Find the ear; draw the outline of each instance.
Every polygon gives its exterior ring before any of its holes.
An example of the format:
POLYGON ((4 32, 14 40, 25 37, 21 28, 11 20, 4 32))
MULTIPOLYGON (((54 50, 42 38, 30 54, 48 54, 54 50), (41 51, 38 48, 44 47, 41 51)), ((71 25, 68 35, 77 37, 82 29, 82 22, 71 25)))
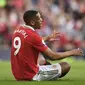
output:
POLYGON ((31 25, 35 25, 35 22, 33 21, 31 21, 31 25))

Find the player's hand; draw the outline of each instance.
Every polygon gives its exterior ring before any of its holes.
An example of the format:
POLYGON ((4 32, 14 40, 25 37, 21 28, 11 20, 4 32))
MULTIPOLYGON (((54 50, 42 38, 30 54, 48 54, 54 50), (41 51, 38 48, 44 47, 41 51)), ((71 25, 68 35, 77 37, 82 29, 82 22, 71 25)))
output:
POLYGON ((82 50, 78 48, 79 49, 75 49, 71 51, 74 57, 75 56, 84 56, 84 54, 82 50))
POLYGON ((53 35, 52 33, 49 37, 49 41, 52 41, 59 40, 60 34, 58 31, 57 33, 54 29, 53 35))

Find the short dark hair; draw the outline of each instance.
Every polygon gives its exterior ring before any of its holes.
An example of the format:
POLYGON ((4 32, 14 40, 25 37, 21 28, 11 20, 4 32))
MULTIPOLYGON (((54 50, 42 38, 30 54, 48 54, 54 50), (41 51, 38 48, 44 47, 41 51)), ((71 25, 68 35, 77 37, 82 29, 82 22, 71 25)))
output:
POLYGON ((38 12, 39 11, 33 10, 29 10, 25 12, 23 16, 23 19, 26 24, 32 19, 35 17, 38 12), (28 22, 28 20, 29 20, 29 21, 28 22))

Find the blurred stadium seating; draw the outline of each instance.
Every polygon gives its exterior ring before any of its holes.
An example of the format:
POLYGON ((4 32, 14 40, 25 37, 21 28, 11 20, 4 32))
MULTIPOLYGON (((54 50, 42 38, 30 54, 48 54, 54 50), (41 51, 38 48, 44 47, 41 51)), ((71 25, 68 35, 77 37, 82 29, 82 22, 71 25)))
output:
MULTIPOLYGON (((24 24, 22 17, 23 17, 23 13, 27 10, 32 9, 37 10, 41 12, 44 18, 43 25, 41 29, 42 30, 37 30, 37 31, 41 36, 45 36, 50 35, 53 31, 54 30, 59 31, 61 35, 60 37, 60 41, 55 41, 52 43, 48 43, 48 46, 54 51, 62 51, 69 50, 75 48, 79 48, 83 49, 83 50, 85 54, 85 0, 0 0, 0 59, 7 59, 7 61, 10 57, 11 39, 13 31, 15 30, 18 25, 23 24, 24 24)), ((81 58, 84 59, 85 59, 85 56, 81 58)))

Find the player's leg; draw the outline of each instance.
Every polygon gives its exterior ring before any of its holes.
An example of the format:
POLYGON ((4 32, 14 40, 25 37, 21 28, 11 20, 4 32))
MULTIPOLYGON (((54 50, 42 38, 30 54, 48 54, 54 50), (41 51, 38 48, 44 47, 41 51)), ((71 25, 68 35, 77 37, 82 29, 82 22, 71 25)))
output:
POLYGON ((34 76, 33 79, 34 80, 40 81, 45 80, 55 80, 64 76, 68 73, 70 69, 70 65, 66 62, 60 62, 62 63, 58 63, 51 65, 43 65, 39 66, 39 73, 34 76))
POLYGON ((61 76, 58 78, 64 77, 70 70, 71 66, 66 62, 62 62, 58 64, 62 65, 61 66, 61 76))
POLYGON ((61 65, 58 63, 50 65, 43 65, 39 66, 39 71, 33 78, 33 80, 40 81, 50 80, 54 80, 58 79, 61 75, 61 65))

